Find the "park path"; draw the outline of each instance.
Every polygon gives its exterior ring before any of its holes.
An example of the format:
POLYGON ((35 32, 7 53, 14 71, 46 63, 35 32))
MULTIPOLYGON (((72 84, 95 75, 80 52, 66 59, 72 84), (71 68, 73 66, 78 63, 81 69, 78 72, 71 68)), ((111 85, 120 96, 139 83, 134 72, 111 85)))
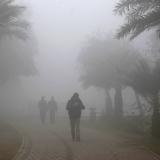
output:
POLYGON ((112 135, 108 133, 105 134, 91 129, 84 128, 81 130, 82 136, 82 140, 80 143, 72 142, 69 133, 69 125, 68 121, 64 120, 60 120, 53 125, 46 124, 42 126, 37 120, 29 119, 27 120, 19 121, 16 125, 17 128, 22 131, 23 129, 24 137, 24 141, 26 141, 21 148, 18 155, 14 160, 160 160, 158 156, 151 152, 147 150, 141 145, 135 144, 134 141, 128 138, 119 136, 112 135))

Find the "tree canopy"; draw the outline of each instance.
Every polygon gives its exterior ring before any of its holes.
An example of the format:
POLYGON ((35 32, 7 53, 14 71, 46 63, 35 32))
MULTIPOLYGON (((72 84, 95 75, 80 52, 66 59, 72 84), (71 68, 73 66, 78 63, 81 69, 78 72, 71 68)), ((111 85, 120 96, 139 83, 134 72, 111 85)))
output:
MULTIPOLYGON (((23 41, 19 41, 18 39, 23 40, 29 39, 28 38, 30 34, 29 30, 30 26, 23 14, 27 7, 19 5, 14 1, 16 0, 0 0, 0 51, 0 82, 5 82, 9 79, 15 77, 25 76, 29 76, 35 74, 36 72, 36 68, 34 64, 34 60, 33 55, 34 55, 33 46, 29 45, 29 41, 25 41, 25 44, 23 41)), ((30 35, 30 42, 32 43, 33 41, 30 35)))
MULTIPOLYGON (((37 72, 37 68, 36 70, 34 59, 35 52, 36 52, 33 46, 27 42, 19 41, 15 39, 14 40, 14 41, 9 39, 5 39, 1 41, 0 46, 0 51, 1 49, 0 56, 0 82, 3 83, 10 79, 15 78, 17 78, 23 76, 31 76, 36 74, 37 72), (7 48, 6 46, 5 44, 7 44, 7 48)), ((33 43, 31 40, 30 41, 33 43)))
POLYGON ((89 39, 88 44, 81 51, 81 53, 79 57, 79 60, 81 68, 81 75, 80 79, 85 87, 94 86, 99 87, 105 89, 113 88, 118 81, 119 83, 122 77, 119 71, 124 70, 128 70, 132 68, 133 66, 134 59, 136 59, 136 54, 128 54, 129 52, 133 52, 129 43, 120 41, 110 37, 106 37, 106 39, 102 39, 94 38, 89 39))
POLYGON ((154 29, 156 26, 158 34, 160 35, 160 1, 158 0, 120 0, 115 7, 115 8, 114 12, 122 16, 125 15, 125 19, 126 21, 124 25, 122 25, 118 31, 117 36, 118 38, 122 38, 129 35, 131 40, 132 39, 133 39, 141 33, 146 30, 154 29))
POLYGON ((15 36, 19 38, 24 40, 25 39, 28 37, 28 33, 29 23, 24 19, 23 14, 27 7, 18 5, 15 2, 15 0, 0 0, 0 39, 4 36, 15 36))

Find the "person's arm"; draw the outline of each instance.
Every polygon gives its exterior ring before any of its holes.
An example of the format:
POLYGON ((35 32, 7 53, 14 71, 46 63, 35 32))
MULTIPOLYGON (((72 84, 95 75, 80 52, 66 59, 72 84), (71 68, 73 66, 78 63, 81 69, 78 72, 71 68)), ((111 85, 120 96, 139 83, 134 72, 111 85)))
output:
POLYGON ((84 110, 85 108, 85 107, 82 101, 80 100, 81 105, 81 109, 84 110))

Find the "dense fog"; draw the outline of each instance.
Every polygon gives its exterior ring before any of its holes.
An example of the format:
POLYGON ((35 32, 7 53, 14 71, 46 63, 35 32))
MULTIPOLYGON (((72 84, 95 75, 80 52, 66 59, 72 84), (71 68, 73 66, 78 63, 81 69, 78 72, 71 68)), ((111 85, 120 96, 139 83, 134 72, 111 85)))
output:
MULTIPOLYGON (((9 69, 2 72, 2 79, 10 78, 1 85, 2 89, 2 95, 8 98, 3 98, 4 103, 11 104, 13 109, 13 104, 18 105, 21 110, 29 103, 38 101, 43 94, 47 98, 53 95, 62 108, 65 108, 68 99, 75 91, 79 92, 88 107, 92 107, 103 108, 104 104, 104 94, 102 90, 91 88, 87 90, 83 89, 79 80, 79 71, 78 56, 82 47, 90 36, 111 32, 113 32, 116 27, 121 21, 113 15, 113 10, 114 2, 98 1, 68 1, 70 2, 62 1, 33 1, 19 2, 28 7, 25 15, 31 24, 31 34, 33 34, 29 44, 21 44, 25 46, 15 46, 15 50, 13 47, 14 39, 3 41, 10 41, 11 45, 10 50, 8 47, 3 49, 5 50, 3 54, 7 51, 10 57, 1 60, 6 64, 1 63, 2 67, 9 69), (11 53, 12 49, 19 52, 17 56, 11 53), (14 66, 13 73, 10 67, 14 62, 18 66, 14 66), (20 71, 21 67, 24 68, 24 73, 20 71), (19 74, 16 76, 14 80, 14 74, 19 74), (21 101, 25 101, 23 106, 21 101), (15 59, 11 59, 13 55, 15 59), (7 77, 4 76, 8 73, 7 77)), ((16 40, 18 44, 23 42, 16 40)))
POLYGON ((122 160, 126 159, 133 160, 143 160, 160 159, 160 55, 160 0, 65 0, 0 0, 0 160, 47 160, 54 159, 71 160, 75 159, 84 160, 118 160, 122 160))
MULTIPOLYGON (((83 86, 80 75, 82 72, 79 60, 84 47, 87 45, 92 37, 96 37, 99 39, 106 39, 111 36, 111 37, 115 38, 115 34, 119 26, 124 20, 120 17, 115 15, 113 11, 116 1, 95 0, 93 1, 66 1, 62 0, 48 1, 40 1, 36 0, 32 1, 20 1, 16 3, 24 5, 28 8, 27 9, 24 15, 26 19, 30 22, 31 31, 29 34, 29 39, 24 42, 16 38, 4 37, 1 41, 1 57, 0 61, 1 89, 0 93, 1 95, 1 102, 5 108, 19 109, 23 113, 33 109, 27 109, 30 107, 35 109, 37 103, 41 96, 46 96, 47 100, 52 96, 54 96, 63 113, 68 99, 75 92, 79 92, 87 108, 96 107, 99 113, 105 108, 105 100, 106 96, 103 88, 95 87, 92 85, 87 88, 83 86)), ((144 37, 148 37, 144 34, 129 44, 133 46, 140 52, 143 50, 147 49, 148 40, 144 41, 144 37)), ((129 89, 123 91, 128 97, 123 104, 127 105, 132 105, 135 100, 132 91, 129 89)), ((114 48, 114 44, 108 47, 114 48)), ((84 55, 85 60, 87 56, 84 55)))

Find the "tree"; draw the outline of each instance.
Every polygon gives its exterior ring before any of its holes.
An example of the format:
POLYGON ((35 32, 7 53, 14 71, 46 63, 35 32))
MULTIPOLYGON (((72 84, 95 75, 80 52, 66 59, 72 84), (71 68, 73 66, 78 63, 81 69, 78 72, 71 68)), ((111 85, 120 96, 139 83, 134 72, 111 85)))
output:
POLYGON ((133 39, 141 33, 146 30, 152 29, 156 27, 157 29, 158 34, 160 35, 160 1, 158 0, 120 0, 115 7, 115 8, 114 12, 122 16, 125 15, 126 21, 124 25, 122 25, 118 31, 117 36, 118 38, 122 38, 130 34, 130 39, 133 39))
MULTIPOLYGON (((37 72, 34 61, 34 57, 35 52, 33 49, 33 39, 31 38, 30 31, 30 26, 23 14, 27 7, 19 5, 14 1, 16 0, 0 0, 0 83, 1 87, 0 92, 0 99, 2 106, 1 104, 0 111, 0 117, 5 114, 4 113, 3 106, 8 107, 11 104, 7 103, 7 104, 10 104, 5 106, 4 101, 9 102, 14 96, 7 97, 6 101, 4 97, 3 99, 3 94, 5 95, 3 88, 5 85, 1 85, 9 81, 10 79, 10 82, 16 82, 12 80, 16 80, 24 76, 31 76, 36 74, 37 72)), ((4 87, 5 89, 9 94, 13 92, 12 86, 7 87, 4 87)), ((13 107, 14 106, 12 102, 12 109, 13 107)), ((14 84, 10 83, 12 84, 11 85, 16 85, 14 84)), ((18 90, 17 87, 16 90, 18 90)))
POLYGON ((4 36, 16 36, 16 37, 24 40, 28 37, 28 33, 27 29, 29 28, 29 23, 25 20, 22 17, 24 10, 25 12, 26 7, 17 5, 13 2, 16 0, 0 0, 0 39, 4 36))
POLYGON ((3 38, 5 39, 1 40, 0 47, 0 85, 3 84, 9 80, 15 80, 20 77, 25 76, 25 77, 37 75, 37 70, 34 62, 34 58, 36 51, 35 51, 32 43, 34 43, 33 40, 30 39, 30 44, 27 40, 25 43, 16 39, 14 39, 14 41, 7 38, 3 38), (5 44, 7 44, 7 48, 6 46, 5 44))
POLYGON ((112 113, 111 112, 112 104, 111 97, 109 91, 112 87, 112 80, 111 76, 106 79, 106 75, 109 75, 111 71, 109 71, 109 67, 108 66, 106 70, 105 68, 106 68, 105 58, 106 60, 106 51, 105 42, 106 41, 95 38, 90 38, 87 44, 83 49, 82 47, 81 53, 79 57, 79 60, 81 68, 81 73, 80 80, 83 84, 84 87, 88 87, 93 86, 97 87, 102 88, 105 90, 106 94, 106 113, 109 117, 112 113))
POLYGON ((28 43, 32 42, 33 44, 33 40, 30 35, 30 41, 25 41, 25 43, 20 40, 27 40, 29 36, 29 30, 30 26, 28 22, 24 19, 23 14, 27 7, 23 6, 17 5, 14 0, 0 0, 0 42, 1 40, 0 47, 0 51, 1 49, 0 56, 0 82, 6 82, 8 79, 16 77, 33 75, 37 72, 34 63, 33 57, 34 53, 33 48, 35 48, 28 43), (9 38, 12 37, 12 40, 9 38), (6 46, 7 43, 7 48, 6 46))
POLYGON ((133 57, 129 54, 128 54, 132 49, 128 43, 121 42, 108 36, 106 39, 91 38, 88 43, 88 45, 83 48, 80 55, 79 60, 79 61, 81 65, 81 69, 82 71, 80 79, 82 81, 83 85, 87 87, 92 86, 99 87, 105 90, 107 97, 106 99, 109 101, 107 104, 111 104, 107 107, 106 111, 111 111, 112 104, 111 103, 111 98, 109 92, 110 89, 113 88, 115 89, 115 94, 114 98, 115 106, 115 116, 119 119, 121 119, 123 114, 123 105, 122 94, 122 90, 124 86, 122 85, 121 80, 122 77, 119 71, 120 70, 128 70, 132 65, 133 57))
POLYGON ((155 137, 160 137, 160 126, 159 128, 160 122, 160 115, 159 111, 160 103, 159 105, 159 100, 160 82, 159 84, 160 78, 160 62, 158 59, 156 62, 154 66, 151 66, 144 58, 137 63, 136 68, 135 70, 127 74, 126 75, 126 79, 125 77, 126 82, 128 85, 133 87, 135 91, 136 91, 148 100, 153 108, 152 121, 152 135, 155 137))
POLYGON ((136 100, 137 106, 137 107, 139 110, 139 116, 142 118, 144 118, 144 114, 145 115, 143 107, 140 99, 140 95, 134 90, 136 100))

